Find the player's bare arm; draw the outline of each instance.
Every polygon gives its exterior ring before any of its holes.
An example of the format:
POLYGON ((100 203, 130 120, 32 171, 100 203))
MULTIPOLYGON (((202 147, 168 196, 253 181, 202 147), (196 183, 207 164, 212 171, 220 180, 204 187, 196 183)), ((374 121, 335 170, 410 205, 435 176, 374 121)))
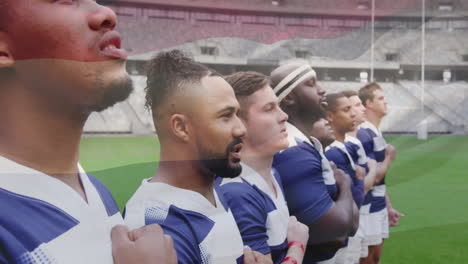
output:
POLYGON ((337 248, 341 247, 347 238, 349 236, 355 233, 355 227, 353 224, 355 206, 350 187, 351 183, 349 177, 341 170, 336 168, 336 166, 332 165, 337 185, 339 189, 339 193, 337 198, 328 211, 314 223, 309 228, 309 236, 313 236, 315 241, 318 241, 327 245, 327 247, 333 244, 337 248))

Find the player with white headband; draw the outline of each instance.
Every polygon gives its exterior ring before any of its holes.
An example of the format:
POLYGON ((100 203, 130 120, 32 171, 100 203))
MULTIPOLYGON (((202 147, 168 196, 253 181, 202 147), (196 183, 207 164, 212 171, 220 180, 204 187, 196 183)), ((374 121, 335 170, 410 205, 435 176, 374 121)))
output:
POLYGON ((322 261, 329 263, 339 263, 340 254, 335 253, 346 244, 347 238, 355 233, 357 226, 356 221, 359 215, 351 193, 349 177, 333 165, 324 157, 322 144, 312 136, 313 125, 323 114, 325 104, 325 92, 317 83, 317 74, 308 64, 293 63, 281 66, 273 71, 271 75, 272 86, 281 103, 281 107, 289 116, 287 128, 289 147, 275 155, 273 165, 280 175, 284 186, 284 193, 291 215, 297 216, 297 220, 309 226, 309 238, 304 263, 312 263, 322 261))

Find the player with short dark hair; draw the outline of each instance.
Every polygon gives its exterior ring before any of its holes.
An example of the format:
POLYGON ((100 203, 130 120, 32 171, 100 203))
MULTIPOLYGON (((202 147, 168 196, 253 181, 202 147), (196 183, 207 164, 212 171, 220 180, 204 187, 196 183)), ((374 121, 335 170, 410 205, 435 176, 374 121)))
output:
POLYGON ((126 205, 125 221, 132 227, 139 227, 151 224, 160 224, 165 232, 173 237, 179 263, 238 263, 243 261, 243 242, 234 218, 221 191, 214 185, 216 177, 231 178, 238 176, 241 172, 240 156, 246 129, 238 116, 239 105, 231 86, 218 74, 179 51, 175 50, 168 52, 163 52, 152 59, 148 66, 148 75, 146 93, 147 103, 151 108, 160 144, 160 158, 159 167, 154 177, 144 180, 139 188, 126 205))
MULTIPOLYGON (((364 168, 361 168, 353 159, 346 146, 345 140, 346 138, 346 133, 350 132, 356 128, 356 114, 349 99, 342 93, 336 93, 327 95, 327 101, 328 105, 327 110, 327 117, 333 129, 336 139, 326 150, 326 156, 329 160, 334 162, 338 168, 343 169, 351 179, 352 183, 351 188, 356 206, 360 208, 364 199, 364 188, 363 179, 365 175, 364 168)), ((349 238, 348 244, 344 251, 345 256, 342 261, 343 263, 350 264, 354 264, 359 260, 360 254, 360 242, 359 245, 359 255, 356 253, 355 244, 356 237, 359 237, 359 229, 357 234, 349 238)), ((359 221, 354 222, 358 224, 362 223, 359 217, 359 221)))
POLYGON ((281 66, 271 73, 272 86, 281 103, 281 108, 289 115, 289 122, 286 124, 289 144, 288 148, 275 155, 273 166, 279 173, 284 187, 285 195, 291 215, 296 216, 298 220, 309 227, 309 241, 304 262, 309 263, 333 259, 336 253, 346 242, 347 238, 356 232, 353 220, 357 209, 353 201, 350 186, 350 179, 340 170, 332 167, 324 155, 321 143, 310 134, 317 117, 324 111, 323 106, 326 105, 325 92, 317 84, 316 73, 309 65, 293 63, 281 66))
POLYGON ((350 238, 348 246, 347 259, 353 263, 358 263, 360 258, 364 258, 368 256, 368 246, 365 239, 368 228, 368 222, 370 203, 372 199, 372 195, 369 191, 374 185, 376 181, 380 181, 377 177, 377 163, 372 159, 368 159, 362 144, 356 136, 359 126, 364 120, 364 113, 365 109, 361 102, 357 92, 353 90, 346 90, 340 92, 350 99, 350 101, 352 108, 355 114, 356 125, 353 131, 347 133, 345 139, 345 145, 347 150, 356 166, 357 171, 362 170, 365 175, 364 180, 364 189, 365 197, 360 209, 360 218, 358 231, 354 237, 350 238))
POLYGON ((117 19, 113 11, 90 0, 60 1, 18 0, 2 0, 0 9, 0 92, 0 160, 0 263, 114 263, 176 263, 171 239, 163 235, 160 227, 154 226, 129 232, 127 228, 117 225, 123 223, 119 210, 111 194, 104 185, 84 171, 79 164, 79 146, 84 124, 91 112, 105 109, 127 98, 132 89, 132 83, 125 69, 126 52, 120 48, 120 36, 115 30, 117 19), (154 244, 153 250, 148 250, 148 243, 154 244))
POLYGON ((240 117, 247 129, 242 152, 242 164, 243 170, 240 176, 234 179, 219 179, 219 183, 239 227, 244 244, 249 245, 253 250, 270 255, 274 263, 293 260, 301 264, 308 238, 308 230, 306 226, 298 222, 294 216, 290 218, 281 183, 278 173, 272 167, 273 155, 288 146, 287 135, 285 125, 288 116, 280 109, 278 100, 269 83, 269 78, 261 73, 253 72, 238 72, 226 77, 226 81, 231 84, 241 107, 240 117))
POLYGON ((325 154, 329 161, 333 161, 339 169, 342 169, 347 175, 351 177, 352 182, 351 189, 353 193, 353 197, 357 207, 360 208, 364 198, 363 175, 356 174, 356 166, 345 145, 345 141, 346 133, 351 132, 356 126, 355 113, 349 100, 344 94, 337 93, 327 95, 327 120, 329 121, 335 136, 335 141, 327 147, 325 154))
POLYGON ((389 232, 389 211, 392 214, 391 219, 403 216, 399 212, 392 208, 388 196, 386 192, 385 177, 388 168, 395 158, 395 149, 391 144, 387 144, 381 132, 378 128, 383 118, 387 113, 387 103, 382 89, 379 84, 374 82, 366 85, 359 90, 359 97, 365 107, 365 120, 360 126, 357 135, 362 144, 367 156, 377 162, 377 178, 381 179, 371 190, 372 197, 368 224, 369 228, 366 235, 366 242, 369 246, 368 258, 361 260, 366 263, 376 264, 379 262, 383 245, 384 239, 388 238, 389 232))

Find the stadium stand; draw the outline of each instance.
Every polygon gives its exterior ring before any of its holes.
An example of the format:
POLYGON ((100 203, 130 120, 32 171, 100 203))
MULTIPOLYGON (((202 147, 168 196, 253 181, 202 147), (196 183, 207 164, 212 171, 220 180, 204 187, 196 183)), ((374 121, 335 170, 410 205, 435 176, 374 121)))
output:
POLYGON ((145 94, 144 89, 146 86, 146 77, 142 76, 132 76, 134 83, 135 87, 135 91, 129 96, 128 102, 133 112, 136 114, 137 120, 133 120, 142 124, 146 131, 155 131, 151 114, 145 106, 145 94))
MULTIPOLYGON (((360 0, 345 1, 331 0, 239 0, 234 2, 222 0, 114 0, 102 1, 115 10, 119 18, 119 30, 123 36, 123 44, 131 53, 129 64, 137 62, 142 65, 161 50, 179 48, 193 55, 196 60, 208 64, 224 74, 240 70, 255 70, 267 73, 276 66, 295 59, 302 59, 311 64, 319 73, 319 83, 329 92, 345 89, 357 89, 362 85, 359 81, 361 71, 369 72, 370 50, 371 45, 369 19, 370 1, 360 0)), ((424 117, 421 110, 421 85, 420 81, 421 45, 421 21, 418 0, 376 1, 375 48, 375 78, 382 83, 388 99, 390 112, 382 127, 385 132, 410 133, 416 132, 416 124, 425 119, 430 133, 468 133, 468 128, 468 82, 468 2, 427 0, 428 18, 426 25, 426 66, 427 71, 424 102, 424 117), (446 70, 452 74, 446 82, 442 82, 442 74, 446 70)), ((89 133, 155 133, 151 115, 144 106, 144 93, 145 81, 144 72, 135 68, 130 71, 136 87, 135 91, 128 100, 102 113, 91 115, 84 130, 89 133)))
POLYGON ((122 108, 122 103, 120 103, 100 113, 93 113, 90 117, 84 128, 84 131, 90 133, 132 133, 131 124, 122 108))
POLYGON ((84 128, 84 133, 122 133, 145 134, 155 133, 155 130, 150 112, 145 108, 145 98, 144 89, 146 85, 146 77, 142 76, 131 76, 135 86, 134 91, 127 100, 112 107, 100 113, 94 113, 91 115, 84 128))

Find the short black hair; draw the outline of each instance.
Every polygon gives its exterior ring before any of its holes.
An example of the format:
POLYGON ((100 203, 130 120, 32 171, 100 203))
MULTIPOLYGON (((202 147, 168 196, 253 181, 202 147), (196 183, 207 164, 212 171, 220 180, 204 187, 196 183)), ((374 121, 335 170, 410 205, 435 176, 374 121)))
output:
POLYGON ((310 119, 312 123, 316 123, 317 122, 321 119, 326 119, 327 115, 326 111, 324 109, 320 109, 314 112, 314 113, 310 115, 310 119))
POLYGON ((337 93, 333 93, 326 95, 327 107, 328 108, 326 108, 328 112, 335 112, 337 105, 338 100, 341 98, 347 98, 343 93, 339 92, 337 93))
POLYGON ((199 84, 202 78, 206 76, 221 76, 215 71, 210 69, 204 65, 195 61, 194 59, 179 50, 172 50, 172 51, 160 53, 149 62, 146 67, 147 75, 147 85, 145 89, 146 95, 146 106, 155 111, 169 98, 176 93, 187 87, 188 85, 199 84))

